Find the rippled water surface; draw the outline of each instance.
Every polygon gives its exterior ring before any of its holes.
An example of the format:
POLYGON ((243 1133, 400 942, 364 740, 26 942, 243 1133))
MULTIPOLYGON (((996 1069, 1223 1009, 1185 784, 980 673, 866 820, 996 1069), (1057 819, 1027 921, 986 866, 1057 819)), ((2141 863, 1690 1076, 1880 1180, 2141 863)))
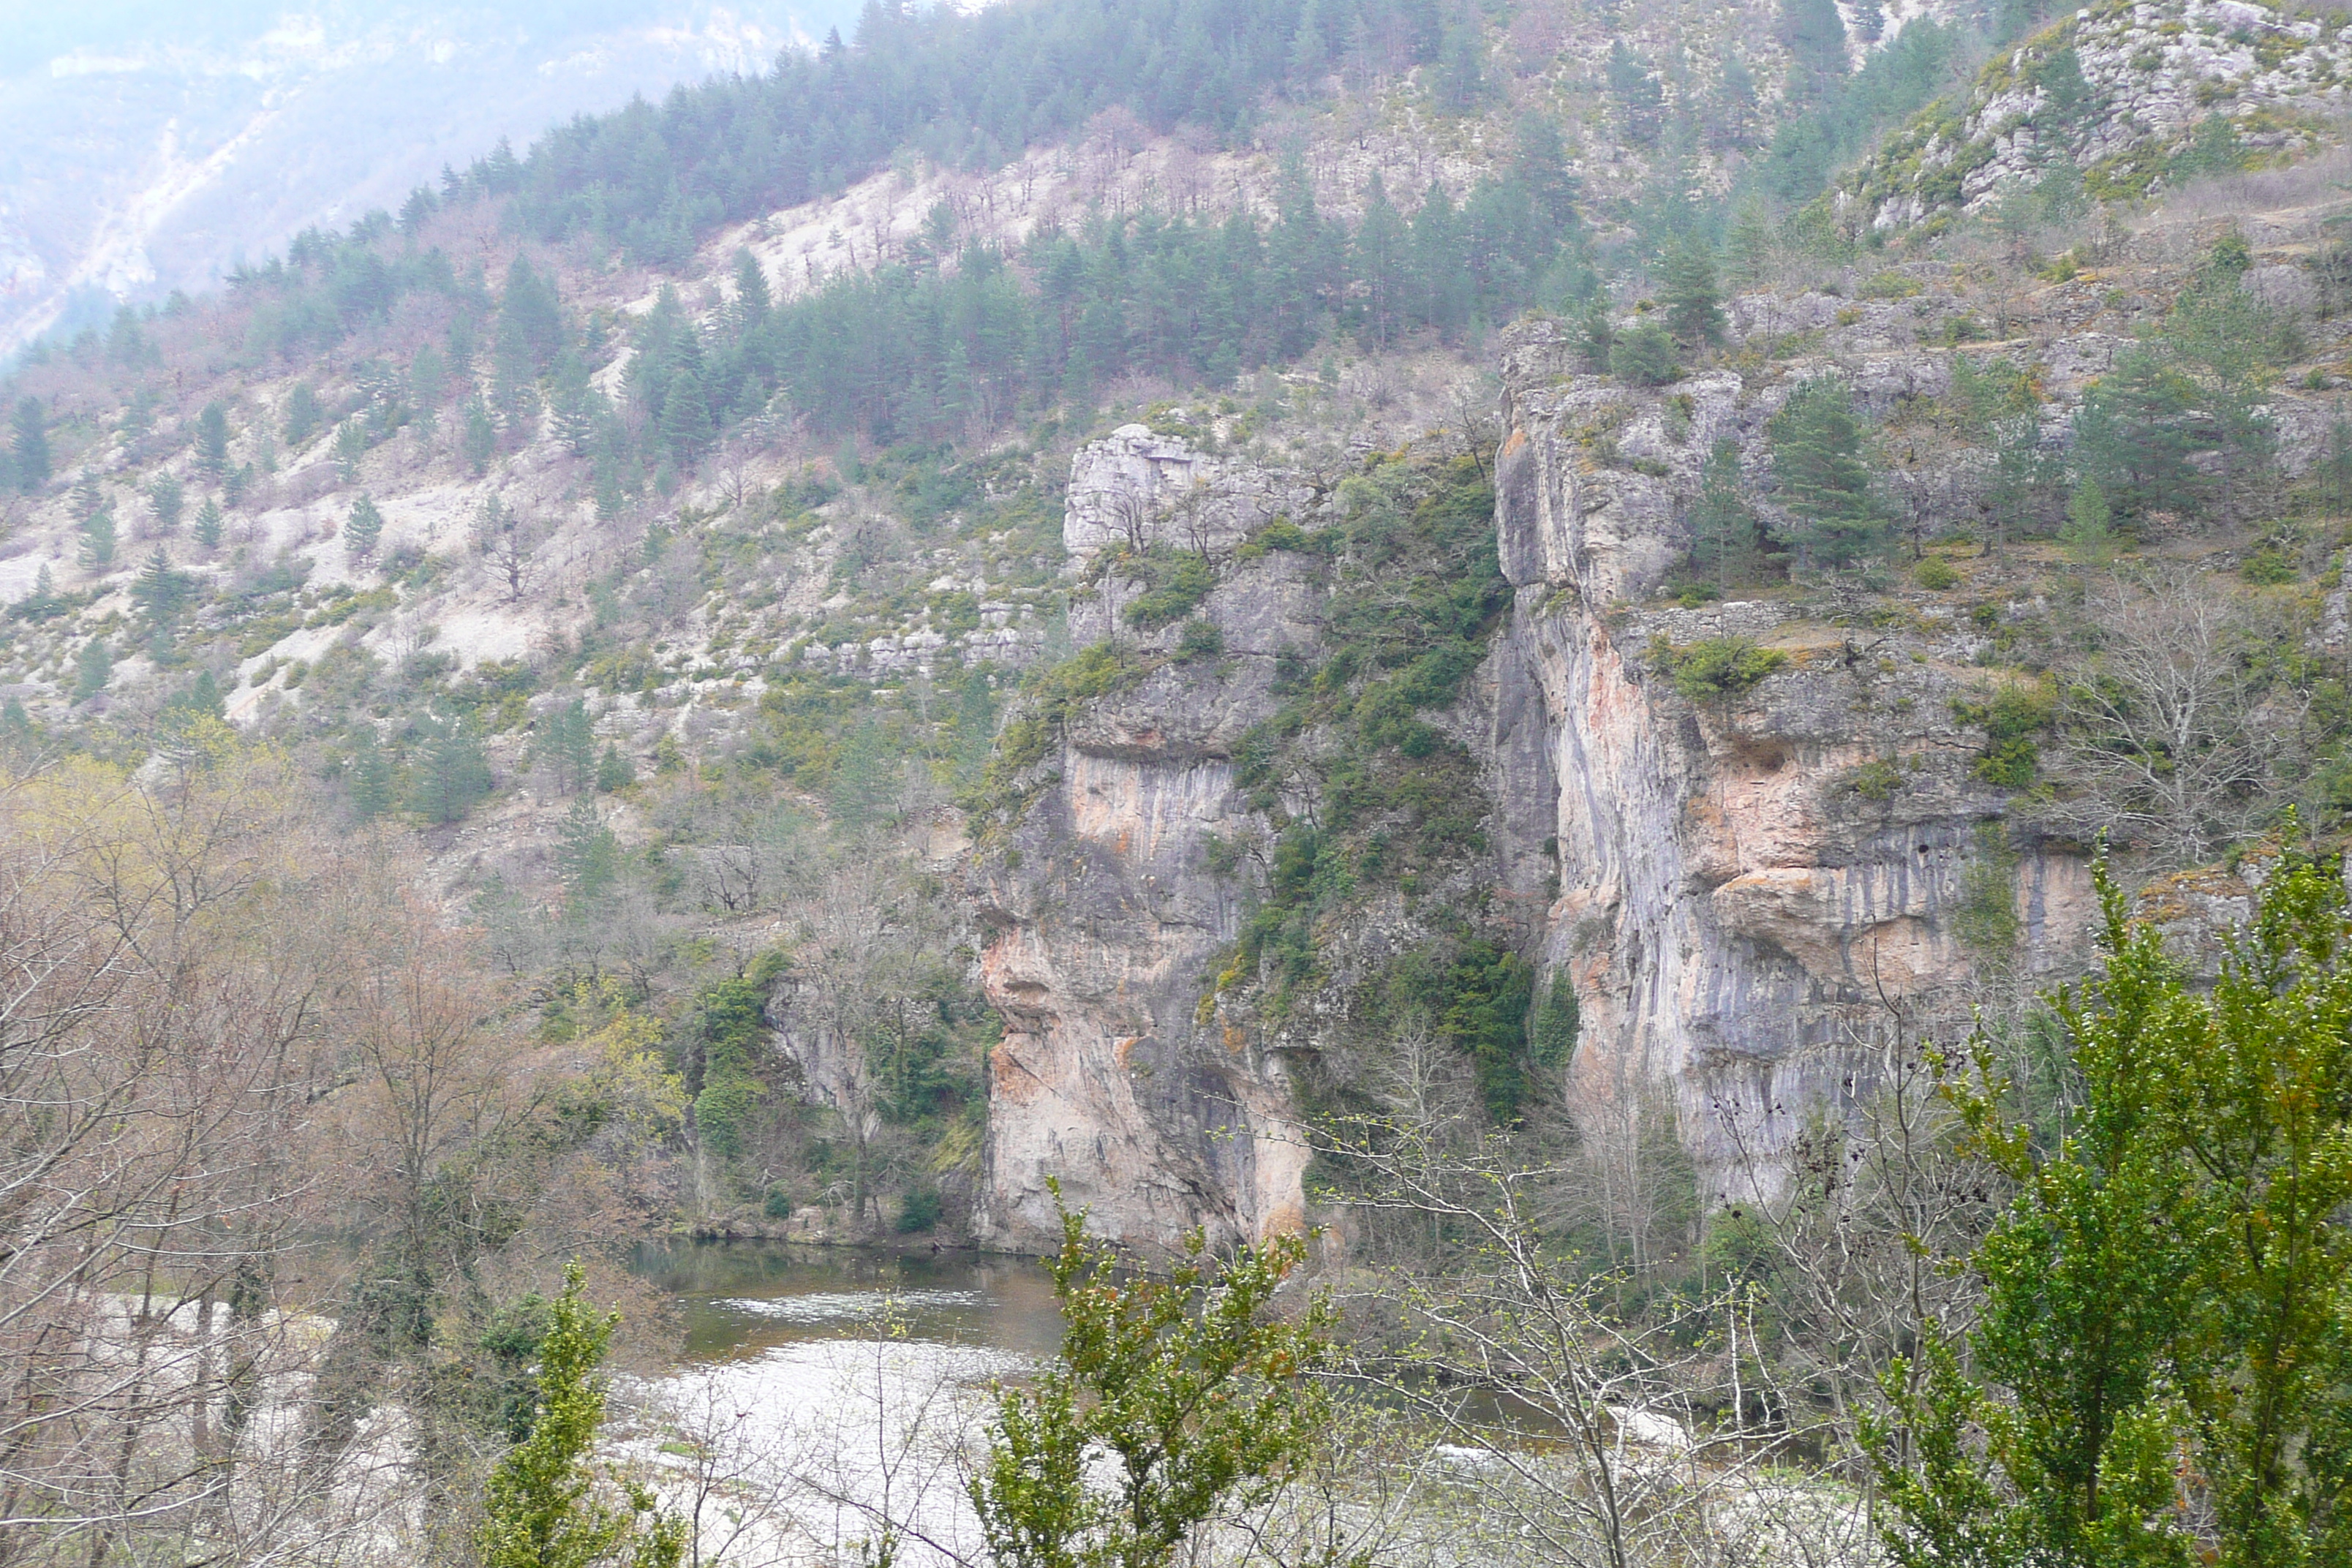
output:
POLYGON ((738 1242, 700 1244, 645 1255, 640 1268, 669 1290, 685 1313, 687 1331, 681 1360, 688 1365, 741 1357, 810 1341, 873 1337, 878 1325, 889 1325, 891 1338, 1005 1352, 1021 1357, 1050 1354, 1057 1345, 1060 1329, 1045 1269, 1034 1260, 959 1254, 905 1254, 738 1242))
MULTIPOLYGON (((1017 1374, 1057 1348, 1061 1328, 1045 1271, 1034 1262, 961 1255, 905 1255, 740 1243, 698 1245, 646 1256, 639 1267, 671 1293, 687 1329, 674 1371, 641 1388, 652 1418, 640 1428, 637 1454, 664 1471, 669 1500, 696 1512, 705 1563, 720 1556, 731 1563, 802 1563, 838 1558, 876 1535, 883 1516, 906 1522, 940 1546, 965 1550, 974 1544, 961 1452, 984 1414, 991 1381, 1017 1374)), ((904 1558, 941 1556, 907 1542, 904 1558)))

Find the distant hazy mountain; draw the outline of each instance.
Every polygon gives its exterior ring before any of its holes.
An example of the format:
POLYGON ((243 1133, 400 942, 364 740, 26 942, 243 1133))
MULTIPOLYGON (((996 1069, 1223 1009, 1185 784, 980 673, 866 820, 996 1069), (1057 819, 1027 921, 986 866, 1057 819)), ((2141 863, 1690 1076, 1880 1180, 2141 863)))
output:
POLYGON ((1 0, 0 121, 0 358, 52 327, 103 319, 117 307, 210 284, 243 258, 259 258, 310 225, 345 222, 373 206, 395 207, 410 188, 510 137, 520 149, 553 122, 720 71, 761 69, 781 47, 820 40, 831 26, 852 35, 860 0, 494 0, 460 5, 425 0, 335 0, 305 8, 252 0, 99 0, 53 5, 1 0))

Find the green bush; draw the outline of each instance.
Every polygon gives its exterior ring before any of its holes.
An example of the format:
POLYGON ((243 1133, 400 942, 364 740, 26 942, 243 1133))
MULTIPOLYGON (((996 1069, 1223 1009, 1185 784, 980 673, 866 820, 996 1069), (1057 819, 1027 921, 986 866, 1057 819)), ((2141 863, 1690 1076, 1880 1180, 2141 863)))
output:
MULTIPOLYGON (((1234 750, 1235 780, 1253 807, 1283 825, 1266 899, 1250 916, 1213 983, 1216 993, 1252 985, 1261 1017, 1280 1018, 1296 989, 1318 974, 1318 936, 1365 885, 1396 886, 1411 899, 1439 872, 1484 849, 1482 823, 1490 809, 1469 753, 1423 715, 1452 707, 1485 655, 1486 640, 1511 598, 1496 561, 1492 491, 1481 465, 1467 456, 1433 464, 1375 455, 1340 486, 1346 521, 1314 538, 1336 537, 1326 656, 1318 665, 1298 648, 1278 653, 1275 676, 1283 708, 1245 734, 1234 750), (1320 784, 1318 824, 1287 820, 1286 793, 1302 775, 1320 784)), ((1516 1100, 1516 1090, 1497 1078, 1492 1104, 1516 1100)))
POLYGON ((2013 951, 2021 929, 2015 909, 2014 875, 2019 858, 2000 824, 1980 824, 1977 833, 1977 852, 1961 871, 1953 929, 1964 945, 1982 956, 1996 957, 2013 951))
POLYGON ((1668 384, 1681 378, 1682 371, 1675 358, 1674 340, 1661 324, 1644 321, 1618 337, 1608 353, 1610 373, 1631 385, 1652 387, 1668 384))
POLYGON ((1168 626, 1191 616, 1215 586, 1214 570, 1205 557, 1196 554, 1182 554, 1170 561, 1154 560, 1147 563, 1152 586, 1126 607, 1125 618, 1135 626, 1150 629, 1168 626))
POLYGON ((1920 562, 1914 574, 1915 580, 1921 588, 1941 593, 1955 586, 1961 581, 1960 574, 1948 562, 1938 556, 1930 556, 1920 562))
POLYGON ((1580 1008, 1575 993, 1565 972, 1556 972, 1549 990, 1536 1005, 1528 1027, 1529 1055, 1538 1066, 1550 1069, 1563 1069, 1571 1063, 1580 1031, 1580 1008))
POLYGON ((1848 780, 1848 787, 1857 795, 1866 800, 1882 804, 1893 798, 1905 783, 1902 772, 1892 761, 1881 758, 1854 769, 1848 780))
POLYGON ((1327 554, 1327 535, 1309 532, 1300 528, 1286 515, 1280 515, 1258 531, 1236 551, 1237 559, 1255 561, 1273 550, 1327 554))
POLYGON ((1204 618, 1196 618, 1185 622, 1180 636, 1177 650, 1179 658, 1187 660, 1216 658, 1223 652, 1224 641, 1223 634, 1214 623, 1204 618))
POLYGON ((2038 735, 2051 724, 2054 710, 2049 694, 2037 686, 2016 684, 2005 687, 1989 702, 1980 704, 1955 701, 1952 711, 1961 723, 1985 729, 1989 743, 1973 769, 1978 779, 2002 789, 2030 788, 2037 777, 2039 758, 2038 735))
POLYGON ((2240 574, 2249 584, 2259 585, 2278 585, 2295 582, 2300 574, 2296 563, 2290 552, 2275 545, 2266 544, 2252 552, 2241 564, 2240 574))
POLYGON ((1025 685, 1021 710, 1003 728, 975 791, 964 801, 968 810, 984 814, 1006 805, 1013 793, 1013 782, 1019 773, 1044 759, 1075 708, 1128 687, 1142 678, 1150 666, 1110 642, 1094 643, 1055 665, 1032 674, 1025 685))
POLYGON ((1652 654, 1681 696, 1693 702, 1727 699, 1749 689, 1787 665, 1787 656, 1780 650, 1761 648, 1746 637, 1708 638, 1680 647, 1661 641, 1653 645, 1652 654))
POLYGON ((936 1190, 916 1189, 906 1193, 902 1197, 894 1228, 900 1234, 920 1234, 936 1228, 941 1217, 943 1199, 936 1190))

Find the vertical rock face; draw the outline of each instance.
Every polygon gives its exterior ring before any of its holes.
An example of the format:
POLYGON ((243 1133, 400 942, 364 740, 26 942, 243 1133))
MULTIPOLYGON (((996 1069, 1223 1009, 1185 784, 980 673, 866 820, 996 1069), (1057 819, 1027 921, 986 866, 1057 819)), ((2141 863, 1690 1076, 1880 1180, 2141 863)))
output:
MULTIPOLYGON (((1614 469, 1581 441, 1590 397, 1554 370, 1559 344, 1538 331, 1521 334, 1507 380, 1506 433, 1497 464, 1497 527, 1517 605, 1492 662, 1498 695, 1490 773, 1505 865, 1555 856, 1559 888, 1541 941, 1545 969, 1567 973, 1579 995, 1583 1030, 1574 1071, 1587 1089, 1612 1096, 1670 1088, 1685 1140, 1716 1196, 1778 1181, 1776 1157, 1805 1122, 1864 1093, 1885 1047, 1962 1020, 1982 953, 1960 938, 1969 911, 2013 928, 2028 965, 2072 964, 2092 908, 2086 867, 2063 848, 2007 842, 2001 797, 1973 776, 1977 743, 1954 720, 1953 700, 1982 694, 1960 635, 1837 626, 1773 603, 1727 604, 1698 611, 1635 607, 1681 552, 1662 494, 1691 476, 1614 469), (1695 702, 1675 689, 1664 649, 1736 636, 1780 653, 1781 668, 1743 690, 1695 702)), ((1696 400, 1717 431, 1740 439, 1731 403, 1710 387, 1696 400)), ((1688 468, 1707 447, 1692 439, 1679 466, 1688 468)))
POLYGON ((1073 461, 1064 523, 1065 548, 1075 557, 1089 556, 1106 548, 1158 544, 1204 552, 1228 550, 1286 507, 1297 505, 1304 499, 1297 487, 1250 464, 1227 462, 1200 451, 1180 437, 1157 434, 1145 425, 1129 424, 1079 450, 1073 461))
MULTIPOLYGON (((1516 597, 1475 689, 1451 713, 1433 716, 1476 754, 1489 805, 1482 907, 1506 913, 1548 987, 1564 975, 1582 1021, 1571 1072, 1579 1092, 1616 1100, 1662 1093, 1672 1104, 1711 1198, 1776 1185, 1790 1140, 1868 1093, 1885 1051, 1927 1038, 1959 1038, 1990 959, 2032 975, 2079 963, 2094 908, 2086 866, 2071 847, 2020 837, 2005 795, 1981 780, 1982 735, 1955 711, 1992 696, 1999 678, 1974 660, 1983 634, 1948 606, 1924 603, 1897 617, 1831 590, 1701 609, 1664 607, 1654 591, 1685 553, 1683 518, 1706 458, 1720 440, 1738 447, 1744 468, 1759 471, 1787 381, 1717 372, 1653 395, 1566 373, 1568 347, 1558 327, 1517 327, 1505 354, 1504 436, 1495 467, 1499 557, 1516 597), (1710 640, 1738 638, 1768 651, 1770 672, 1727 691, 1677 689, 1675 651, 1710 640)), ((1116 581, 1087 590, 1072 616, 1082 643, 1116 636, 1129 672, 1108 695, 1070 704, 997 849, 975 858, 971 885, 989 932, 982 967, 1008 1026, 992 1071, 989 1145, 977 1228, 986 1242, 1021 1247, 1048 1241, 1051 1179, 1108 1234, 1152 1246, 1202 1223, 1219 1239, 1248 1238, 1301 1224, 1303 1160, 1287 1119, 1294 1113, 1286 1052, 1317 1049, 1315 1007, 1282 1031, 1238 1027, 1204 1007, 1216 962, 1234 942, 1250 903, 1248 873, 1218 868, 1223 845, 1265 837, 1268 825, 1234 787, 1235 751, 1250 728, 1276 712, 1274 656, 1320 660, 1325 575, 1291 552, 1262 552, 1247 563, 1224 548, 1281 511, 1312 529, 1314 491, 1133 426, 1078 457, 1067 541, 1076 562, 1138 541, 1139 516, 1162 530, 1192 496, 1203 523, 1199 539, 1140 538, 1223 554, 1219 584, 1202 608, 1223 636, 1222 658, 1171 661, 1176 630, 1140 634, 1121 623, 1116 581)), ((1942 360, 1898 346, 1848 370, 1864 400, 1891 402, 1943 375, 1942 360)), ((1338 944, 1415 941, 1409 919, 1393 930, 1326 932, 1338 944)))
MULTIPOLYGON (((1313 646, 1321 618, 1320 587, 1281 557, 1270 557, 1234 574, 1203 606, 1225 639, 1222 658, 1162 664, 1139 684, 1091 703, 1027 776, 1030 798, 1003 853, 978 863, 971 887, 989 937, 982 958, 983 983, 1007 1029, 991 1064, 989 1137, 976 1232, 984 1244, 1021 1249, 1046 1244, 1057 1234, 1048 1179, 1104 1233, 1146 1247, 1169 1245, 1196 1224, 1220 1244, 1302 1226, 1304 1153, 1287 1135, 1290 1086, 1280 1054, 1199 1014, 1213 959, 1236 937, 1244 910, 1243 883, 1212 870, 1212 838, 1237 837, 1251 816, 1234 788, 1234 750, 1246 730, 1271 712, 1274 654, 1286 645, 1313 646)), ((1131 627, 1119 629, 1129 658, 1143 652, 1131 627)))

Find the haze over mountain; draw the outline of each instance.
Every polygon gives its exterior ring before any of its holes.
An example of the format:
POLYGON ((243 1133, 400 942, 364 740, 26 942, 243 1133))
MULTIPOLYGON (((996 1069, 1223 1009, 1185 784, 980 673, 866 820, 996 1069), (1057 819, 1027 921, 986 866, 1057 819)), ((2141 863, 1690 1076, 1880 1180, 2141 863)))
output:
POLYGON ((856 0, 499 0, 476 5, 346 0, 301 6, 236 0, 194 6, 121 0, 94 6, 36 6, 0 31, 0 356, 51 328, 104 319, 118 305, 206 288, 243 258, 260 259, 305 226, 345 221, 434 180, 444 163, 462 166, 506 136, 520 148, 551 124, 714 74, 765 68, 779 49, 854 28, 856 0))
POLYGON ((296 16, 255 4, 48 13, 1 42, 19 265, 0 396, 0 1567, 636 1568, 2157 1568, 2352 1564, 2352 0, 916 0, 458 10, 385 2, 296 16), (644 1282, 650 1243, 1055 1253, 1064 1355, 983 1403, 905 1363, 897 1300, 825 1382, 878 1442, 754 1436, 778 1400, 648 1375, 680 1337, 644 1282))

